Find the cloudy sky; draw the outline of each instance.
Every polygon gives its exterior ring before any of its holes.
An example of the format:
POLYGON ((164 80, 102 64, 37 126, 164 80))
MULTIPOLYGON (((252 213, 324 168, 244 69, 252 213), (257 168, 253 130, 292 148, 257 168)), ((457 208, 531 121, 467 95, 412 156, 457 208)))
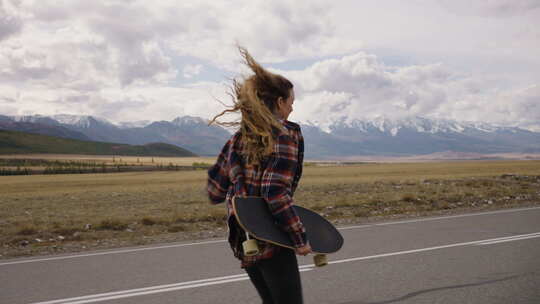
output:
POLYGON ((210 1, 64 0, 0 0, 0 115, 75 114, 94 115, 114 122, 148 120, 170 120, 178 116, 190 115, 208 118, 224 108, 217 100, 228 101, 226 93, 230 79, 246 73, 234 44, 243 45, 265 66, 293 80, 297 96, 291 120, 324 124, 337 119, 420 116, 484 122, 523 127, 540 132, 540 0, 498 0, 320 1, 316 0, 284 1, 242 0, 210 1))

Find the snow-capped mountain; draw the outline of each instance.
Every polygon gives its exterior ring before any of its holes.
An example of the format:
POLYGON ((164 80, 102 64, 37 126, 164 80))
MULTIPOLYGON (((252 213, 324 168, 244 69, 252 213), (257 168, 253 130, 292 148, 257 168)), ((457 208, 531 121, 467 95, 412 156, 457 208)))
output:
POLYGON ((148 120, 139 120, 141 121, 127 122, 121 122, 117 124, 118 127, 123 129, 136 128, 143 128, 152 123, 152 121, 148 120))
MULTIPOLYGON (((357 120, 340 119, 323 123, 310 121, 301 125, 305 140, 305 157, 318 158, 364 155, 382 155, 391 156, 428 154, 450 151, 468 153, 502 153, 507 152, 540 153, 540 133, 512 127, 505 127, 479 122, 461 122, 445 119, 432 119, 424 117, 414 117, 395 119, 384 117, 378 117, 373 119, 357 120)), ((9 117, 0 115, 0 128, 21 128, 38 132, 45 125, 49 126, 47 132, 57 132, 65 137, 82 135, 91 140, 124 143, 139 145, 154 142, 162 142, 176 145, 202 155, 216 155, 231 134, 225 129, 217 125, 208 126, 207 121, 199 117, 187 116, 178 117, 170 121, 149 121, 125 122, 116 125, 104 119, 88 116, 65 115, 45 116, 38 115, 9 117), (9 121, 18 122, 19 125, 10 124, 9 121), (66 132, 67 128, 74 133, 66 132)))
MULTIPOLYGON (((342 119, 323 125, 325 132, 342 145, 347 145, 347 156, 351 149, 357 151, 357 155, 373 154, 380 155, 399 155, 426 154, 447 151, 453 151, 483 153, 516 152, 527 152, 540 151, 540 133, 533 132, 519 128, 498 126, 479 122, 461 122, 444 119, 433 119, 422 117, 415 117, 396 119, 391 119, 383 117, 379 117, 369 120, 350 120, 342 119)), ((336 156, 343 155, 343 148, 333 150, 336 156)), ((314 127, 316 123, 310 122, 310 126, 314 127)), ((314 144, 319 140, 313 140, 314 144)), ((309 139, 309 135, 304 136, 309 139)))
POLYGON ((64 127, 74 131, 81 132, 93 140, 104 141, 110 141, 118 137, 114 137, 115 129, 119 128, 105 119, 92 116, 82 115, 59 114, 57 115, 49 116, 37 115, 15 116, 9 116, 13 121, 21 123, 30 123, 64 127), (106 136, 107 132, 112 132, 106 136))
POLYGON ((39 115, 22 115, 18 116, 5 116, 12 120, 16 122, 23 123, 40 123, 52 125, 60 125, 60 123, 56 120, 51 118, 51 117, 39 115))
POLYGON ((94 126, 100 125, 109 126, 115 126, 105 119, 99 118, 93 116, 81 115, 59 114, 57 115, 53 115, 51 118, 57 121, 62 124, 66 125, 70 125, 79 128, 90 128, 94 126))
POLYGON ((498 126, 491 124, 480 122, 459 122, 454 120, 442 119, 431 119, 417 116, 405 118, 395 119, 380 116, 372 119, 358 120, 360 119, 349 120, 342 118, 335 121, 323 123, 308 121, 307 125, 317 126, 328 133, 333 133, 349 129, 365 133, 374 132, 383 133, 392 136, 396 136, 401 132, 406 130, 411 131, 415 131, 421 133, 463 133, 469 130, 474 130, 486 132, 495 132, 504 130, 511 131, 528 131, 522 129, 498 126))
POLYGON ((150 134, 155 134, 161 137, 163 142, 177 144, 193 152, 204 155, 213 155, 218 154, 223 144, 231 135, 224 129, 216 125, 208 126, 206 121, 200 118, 195 119, 192 117, 179 117, 171 121, 158 121, 150 124, 141 130, 150 134))
POLYGON ((0 115, 0 129, 47 135, 82 140, 90 140, 87 136, 82 133, 63 126, 55 120, 45 116, 6 116, 0 115))
POLYGON ((181 116, 183 117, 178 117, 170 122, 179 127, 188 126, 203 125, 207 124, 207 121, 199 117, 189 116, 181 116))

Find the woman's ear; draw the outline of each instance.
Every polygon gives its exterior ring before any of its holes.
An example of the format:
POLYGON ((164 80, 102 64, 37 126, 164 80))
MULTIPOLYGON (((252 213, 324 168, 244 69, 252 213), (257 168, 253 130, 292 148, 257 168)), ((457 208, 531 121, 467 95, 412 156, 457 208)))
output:
POLYGON ((284 106, 284 99, 282 97, 278 97, 278 99, 276 99, 275 109, 275 113, 273 114, 280 116, 281 118, 282 114, 282 110, 284 106))
POLYGON ((284 101, 283 97, 278 97, 277 102, 276 104, 278 109, 282 109, 281 108, 283 105, 284 101))

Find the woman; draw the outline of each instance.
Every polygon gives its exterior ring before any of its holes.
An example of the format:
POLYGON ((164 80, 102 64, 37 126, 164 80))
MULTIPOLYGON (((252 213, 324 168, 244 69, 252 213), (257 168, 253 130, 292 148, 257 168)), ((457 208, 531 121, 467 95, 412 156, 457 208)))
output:
POLYGON ((293 195, 302 173, 303 149, 303 139, 299 125, 287 120, 291 112, 294 101, 294 92, 292 83, 282 76, 268 72, 258 64, 244 48, 238 47, 246 65, 255 73, 241 82, 233 81, 233 106, 216 116, 210 123, 216 122, 223 125, 239 125, 239 131, 234 134, 224 146, 215 165, 208 170, 208 192, 211 203, 216 204, 226 201, 228 210, 229 242, 235 256, 241 260, 241 267, 245 269, 264 303, 302 303, 302 292, 297 260, 295 254, 306 255, 311 252, 303 225, 293 209, 293 195), (241 245, 245 238, 245 232, 237 223, 232 206, 232 197, 236 196, 260 196, 265 199, 276 221, 290 236, 295 246, 295 250, 280 247, 258 240, 260 251, 256 256, 244 256, 241 245), (241 123, 219 123, 217 118, 228 112, 241 112, 241 123))

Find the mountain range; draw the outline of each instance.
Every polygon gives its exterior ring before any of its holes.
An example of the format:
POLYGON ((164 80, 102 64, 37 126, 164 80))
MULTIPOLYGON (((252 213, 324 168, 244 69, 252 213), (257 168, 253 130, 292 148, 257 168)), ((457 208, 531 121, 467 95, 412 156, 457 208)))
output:
MULTIPOLYGON (((488 154, 493 153, 540 153, 540 133, 514 127, 503 127, 485 123, 461 122, 443 119, 433 119, 422 117, 412 117, 400 119, 392 119, 379 117, 371 120, 349 120, 343 119, 324 124, 310 121, 301 125, 306 145, 305 149, 307 158, 335 158, 359 155, 404 156, 427 154, 450 151, 488 154)), ((75 139, 122 143, 137 145, 160 142, 176 145, 200 155, 216 155, 232 133, 217 125, 208 126, 207 121, 201 118, 189 116, 178 117, 170 121, 153 121, 147 120, 114 124, 104 119, 92 116, 62 114, 50 116, 35 115, 27 116, 10 116, 0 115, 0 129, 37 133, 75 139)))
POLYGON ((75 139, 105 142, 124 143, 134 145, 141 145, 159 142, 176 145, 200 155, 215 155, 229 136, 229 132, 218 126, 210 126, 201 118, 186 116, 177 118, 171 121, 163 121, 129 122, 116 125, 104 119, 91 116, 85 116, 61 114, 52 116, 33 115, 29 116, 0 116, 0 129, 37 133, 75 139))
POLYGON ((423 117, 413 117, 398 119, 391 119, 380 117, 372 120, 338 120, 326 125, 314 123, 309 123, 302 128, 305 137, 315 146, 314 150, 323 150, 325 154, 332 154, 336 156, 366 155, 408 156, 450 151, 461 152, 482 153, 486 154, 515 152, 520 153, 535 153, 540 152, 540 133, 514 127, 503 127, 485 123, 473 122, 462 122, 442 119, 436 120, 423 117))

